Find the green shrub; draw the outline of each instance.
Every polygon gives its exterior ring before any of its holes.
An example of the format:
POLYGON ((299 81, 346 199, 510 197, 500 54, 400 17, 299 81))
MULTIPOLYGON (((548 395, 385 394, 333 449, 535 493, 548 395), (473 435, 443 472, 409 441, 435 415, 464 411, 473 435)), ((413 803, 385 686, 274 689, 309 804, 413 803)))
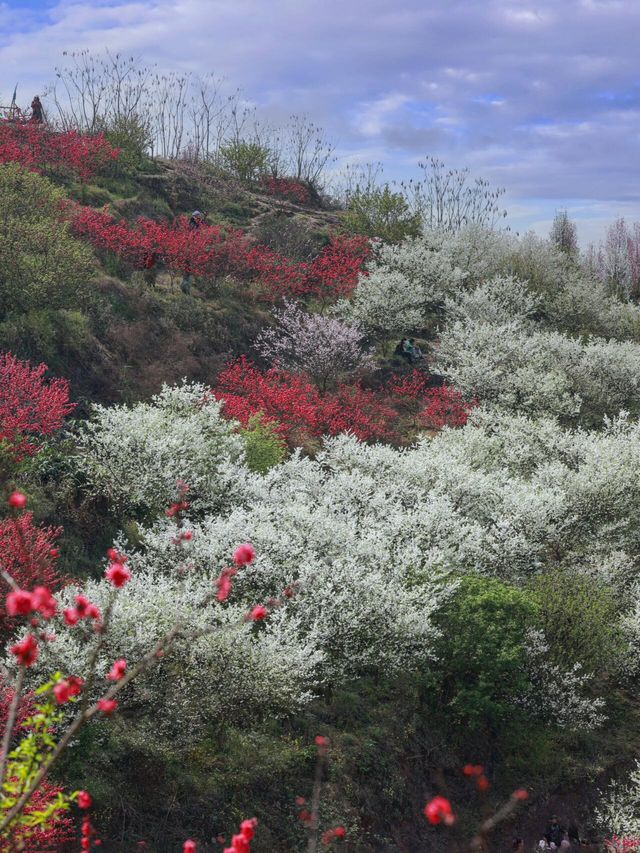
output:
POLYGON ((378 238, 386 242, 398 242, 407 237, 416 237, 421 231, 421 219, 419 215, 412 213, 404 196, 400 193, 393 193, 387 184, 383 188, 377 187, 362 189, 358 188, 350 195, 344 219, 345 229, 356 234, 378 238))
POLYGON ((462 578, 453 597, 440 613, 437 622, 443 633, 437 651, 442 667, 442 699, 452 716, 472 728, 483 726, 495 730, 514 716, 513 699, 526 693, 528 684, 525 667, 526 653, 524 643, 528 626, 533 625, 537 608, 527 593, 495 579, 470 575, 462 578))
POLYGON ((132 174, 142 166, 147 158, 146 153, 151 148, 152 137, 148 123, 140 116, 133 115, 128 117, 122 116, 115 119, 107 129, 105 135, 110 144, 120 149, 120 154, 113 167, 116 173, 132 174))
POLYGON ((244 182, 254 181, 267 171, 270 155, 270 148, 257 142, 239 140, 223 145, 220 150, 220 159, 223 167, 244 182))
POLYGON ((613 591, 594 578, 568 571, 556 570, 538 575, 530 584, 530 592, 539 609, 538 626, 544 631, 549 647, 549 656, 555 663, 564 666, 578 662, 589 673, 599 673, 614 666, 622 649, 622 642, 618 609, 613 591))
POLYGON ((89 299, 88 283, 93 271, 92 251, 70 235, 68 225, 61 220, 60 208, 63 200, 61 193, 46 179, 39 175, 26 171, 14 164, 0 165, 0 318, 12 312, 22 312, 39 309, 43 306, 53 309, 76 309, 89 299))
POLYGON ((250 470, 259 473, 265 473, 271 468, 283 461, 286 455, 286 444, 276 432, 273 424, 263 421, 261 412, 250 418, 247 427, 240 431, 245 443, 246 462, 250 470))

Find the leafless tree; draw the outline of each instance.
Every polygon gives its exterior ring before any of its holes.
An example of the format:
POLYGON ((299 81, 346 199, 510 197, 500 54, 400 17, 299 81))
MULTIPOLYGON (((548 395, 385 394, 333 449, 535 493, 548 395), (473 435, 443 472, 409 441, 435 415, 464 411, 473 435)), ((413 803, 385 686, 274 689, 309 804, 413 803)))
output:
POLYGON ((282 134, 283 144, 289 172, 292 177, 314 184, 319 184, 324 171, 333 157, 334 147, 325 137, 323 129, 315 124, 305 115, 292 115, 282 134))
POLYGON ((507 211, 502 208, 499 201, 506 191, 502 188, 492 189, 487 181, 481 178, 470 181, 469 169, 447 169, 442 161, 432 157, 425 163, 419 163, 425 177, 417 181, 400 182, 400 186, 416 214, 420 215, 424 227, 454 232, 469 224, 478 224, 490 228, 495 227, 500 219, 506 217, 507 211))

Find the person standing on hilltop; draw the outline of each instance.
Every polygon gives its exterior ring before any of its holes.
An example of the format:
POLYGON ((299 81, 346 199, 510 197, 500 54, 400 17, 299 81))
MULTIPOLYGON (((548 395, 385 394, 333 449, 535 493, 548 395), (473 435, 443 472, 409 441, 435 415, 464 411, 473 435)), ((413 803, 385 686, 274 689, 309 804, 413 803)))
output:
POLYGON ((42 103, 41 102, 39 96, 36 95, 33 99, 31 105, 31 121, 35 123, 43 123, 44 119, 42 103))

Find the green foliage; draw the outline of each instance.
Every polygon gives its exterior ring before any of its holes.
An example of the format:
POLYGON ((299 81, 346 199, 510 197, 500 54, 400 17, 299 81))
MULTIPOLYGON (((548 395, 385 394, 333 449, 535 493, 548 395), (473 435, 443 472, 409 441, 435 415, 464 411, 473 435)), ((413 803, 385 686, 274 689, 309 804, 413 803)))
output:
POLYGON ((565 570, 556 570, 538 575, 530 583, 530 594, 537 604, 539 613, 537 625, 543 630, 549 646, 549 655, 552 661, 563 666, 577 662, 583 667, 586 673, 600 673, 615 666, 623 647, 620 625, 619 611, 613 590, 595 578, 565 570))
POLYGON ((246 463, 250 470, 259 473, 265 473, 271 468, 283 461, 286 455, 286 445, 282 438, 276 433, 274 425, 263 420, 260 412, 250 418, 246 428, 239 430, 245 444, 246 463))
POLYGON ((451 600, 440 612, 437 621, 443 633, 438 652, 442 667, 442 683, 443 699, 454 718, 474 728, 482 726, 497 727, 513 716, 513 698, 525 694, 528 685, 525 670, 526 654, 524 644, 527 626, 533 625, 537 607, 526 593, 500 581, 490 578, 470 575, 461 578, 460 584, 451 600))
POLYGON ((86 301, 93 264, 90 250, 80 242, 71 237, 61 212, 62 196, 48 180, 36 174, 28 172, 13 164, 0 166, 0 318, 12 311, 26 311, 40 308, 45 305, 51 308, 74 308, 86 301))
POLYGON ((398 242, 407 237, 415 237, 420 233, 421 220, 419 215, 412 212, 403 194, 392 192, 388 184, 383 187, 368 187, 364 189, 358 188, 350 195, 344 220, 345 226, 352 233, 381 239, 386 242, 398 242))
MULTIPOLYGON (((35 781, 43 764, 55 749, 57 744, 54 734, 64 720, 64 714, 53 700, 52 689, 56 683, 62 679, 61 673, 55 673, 50 680, 35 690, 36 697, 41 697, 32 714, 22 722, 23 734, 15 748, 9 753, 0 800, 0 817, 4 818, 35 781)), ((29 830, 42 829, 50 826, 60 812, 68 809, 73 798, 58 791, 39 804, 35 796, 31 803, 15 820, 6 831, 13 837, 28 837, 29 830)))
POLYGON ((244 182, 254 181, 267 171, 270 158, 270 148, 257 142, 238 140, 221 146, 220 153, 220 159, 223 167, 244 182))
POLYGON ((146 161, 146 152, 150 149, 152 142, 152 137, 149 126, 142 117, 136 115, 126 116, 116 117, 106 131, 104 135, 111 145, 120 149, 120 154, 114 165, 114 170, 127 174, 135 173, 146 161))

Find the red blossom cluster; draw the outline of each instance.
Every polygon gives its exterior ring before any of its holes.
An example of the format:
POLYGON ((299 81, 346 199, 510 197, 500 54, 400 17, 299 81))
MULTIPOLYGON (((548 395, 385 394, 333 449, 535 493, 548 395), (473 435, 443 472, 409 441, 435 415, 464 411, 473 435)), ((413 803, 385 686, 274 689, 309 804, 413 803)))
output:
MULTIPOLYGON (((255 833, 255 828, 258 822, 256 818, 253 818, 242 821, 238 833, 232 836, 231 841, 231 846, 225 848, 222 853, 250 853, 250 845, 255 833)), ((195 841, 186 841, 183 847, 183 853, 195 853, 196 849, 195 841)))
MULTIPOLYGON (((53 567, 58 554, 54 546, 56 538, 60 533, 59 529, 40 527, 34 524, 32 513, 24 513, 17 517, 0 519, 0 565, 15 581, 19 594, 12 591, 5 600, 0 599, 0 632, 6 636, 15 628, 14 617, 18 615, 27 615, 18 608, 28 608, 26 612, 37 611, 43 615, 55 605, 50 591, 60 587, 65 581, 53 567)), ((13 509, 24 509, 27 500, 21 492, 14 492, 7 501, 13 509)))
POLYGON ((308 204, 311 198, 309 188, 302 182, 293 178, 278 178, 267 176, 262 178, 261 184, 267 194, 285 199, 300 205, 308 204))
POLYGON ((77 177, 85 181, 103 170, 119 157, 119 149, 112 147, 103 134, 80 134, 75 131, 56 132, 35 123, 16 123, 0 122, 0 163, 15 162, 32 171, 42 171, 60 173, 66 176, 77 177))
POLYGON ((172 273, 212 279, 230 275, 242 281, 256 281, 263 293, 269 298, 310 296, 326 301, 351 293, 369 253, 369 244, 365 238, 334 237, 311 263, 297 263, 264 246, 254 245, 242 231, 203 225, 196 229, 190 229, 184 217, 171 224, 161 223, 140 217, 133 223, 115 219, 104 210, 100 211, 75 204, 69 211, 73 234, 86 240, 97 250, 114 254, 133 268, 143 270, 161 264, 172 273))
POLYGON ((335 827, 327 830, 323 833, 321 837, 321 841, 323 845, 327 845, 331 844, 334 840, 338 839, 342 839, 346 836, 346 831, 344 827, 340 826, 335 827))
POLYGON ((464 426, 467 422, 470 411, 478 405, 476 398, 466 402, 459 390, 448 386, 443 386, 429 389, 425 393, 426 404, 418 416, 422 425, 430 429, 441 429, 446 426, 453 427, 464 426))
POLYGON ((371 254, 371 244, 365 236, 334 236, 327 245, 309 264, 306 276, 304 292, 324 302, 351 295, 357 284, 359 276, 364 272, 365 265, 371 254))
MULTIPOLYGON (((33 851, 39 853, 57 853, 61 850, 68 849, 67 845, 71 844, 75 837, 76 831, 72 817, 64 812, 57 812, 55 818, 44 826, 37 826, 25 832, 24 826, 16 825, 6 842, 8 846, 2 850, 18 850, 33 851)), ((34 793, 24 811, 25 817, 33 813, 40 813, 47 810, 64 792, 63 788, 51 784, 45 778, 34 793)))
POLYGON ((614 835, 611 838, 604 841, 604 849, 609 853, 637 853, 640 849, 640 837, 633 837, 629 836, 619 837, 614 835))
POLYGON ((59 378, 46 382, 44 377, 48 368, 43 364, 33 367, 29 363, 18 360, 10 353, 1 353, 0 358, 0 441, 6 442, 12 455, 17 460, 24 456, 32 456, 38 451, 38 437, 50 435, 61 427, 64 419, 74 409, 74 404, 69 403, 69 386, 67 380, 59 378))
POLYGON ((93 845, 98 846, 101 844, 101 840, 97 837, 95 829, 91 823, 88 813, 93 804, 91 796, 85 791, 77 791, 77 801, 78 805, 85 813, 83 816, 81 827, 81 841, 80 846, 82 851, 89 851, 93 845))
POLYGON ((455 817, 450 802, 444 797, 440 796, 436 796, 425 805, 423 812, 428 822, 432 825, 436 825, 443 823, 448 826, 452 825, 455 821, 455 817))
POLYGON ((227 417, 238 421, 245 427, 254 414, 261 412, 265 422, 273 423, 277 433, 291 445, 301 444, 309 438, 349 431, 362 440, 389 440, 393 434, 393 424, 397 418, 397 413, 384 398, 357 385, 342 385, 334 392, 321 395, 317 387, 302 375, 272 368, 263 372, 242 356, 236 361, 228 364, 218 377, 215 395, 225 403, 224 412, 227 417))
POLYGON ((80 695, 85 682, 80 678, 75 676, 71 676, 65 679, 61 679, 53 688, 53 693, 57 704, 65 704, 73 697, 80 695))
POLYGON ((475 779, 475 783, 478 790, 483 792, 489 789, 490 784, 484 773, 484 767, 481 765, 475 765, 467 764, 462 768, 462 772, 466 777, 475 779))
POLYGON ((100 626, 101 614, 99 608, 88 600, 82 593, 75 596, 75 607, 67 608, 63 609, 63 616, 65 624, 71 627, 76 625, 80 621, 84 620, 93 621, 95 629, 99 630, 100 626))

